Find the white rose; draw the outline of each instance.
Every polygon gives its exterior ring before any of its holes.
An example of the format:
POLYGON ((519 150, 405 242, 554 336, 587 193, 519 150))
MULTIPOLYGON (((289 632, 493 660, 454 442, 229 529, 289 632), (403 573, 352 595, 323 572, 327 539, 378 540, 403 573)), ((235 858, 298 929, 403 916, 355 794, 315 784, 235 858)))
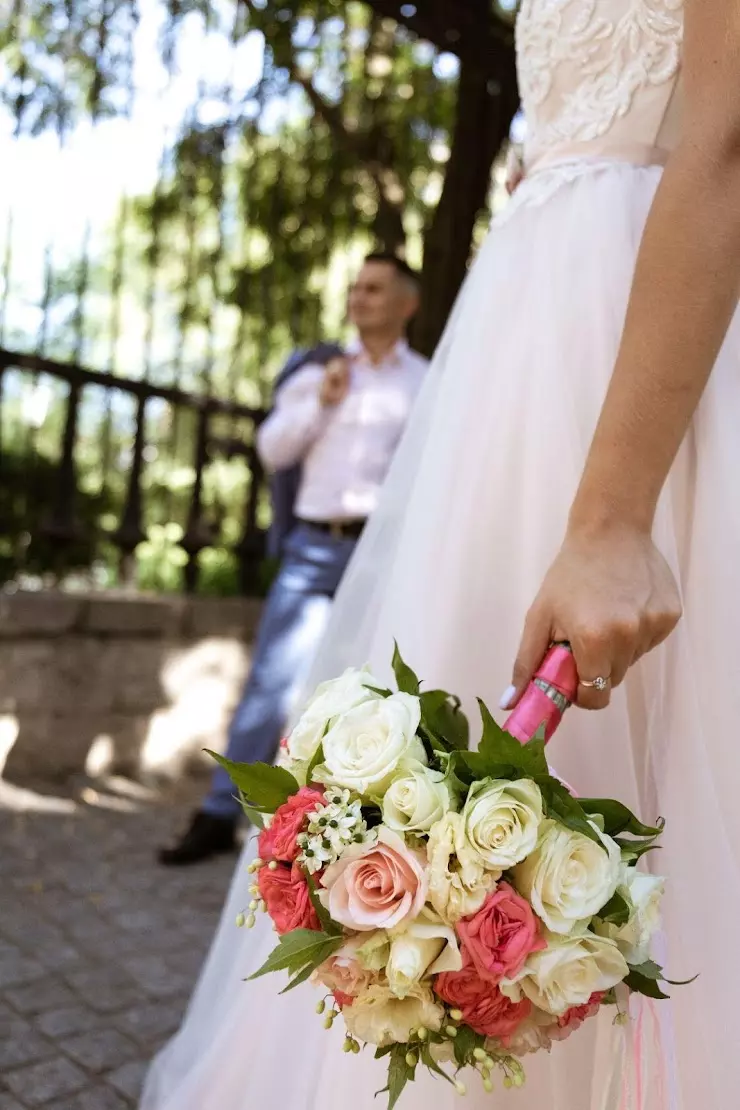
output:
POLYGON ((380 684, 366 667, 360 670, 350 668, 339 677, 321 684, 310 699, 288 739, 288 752, 291 760, 309 762, 313 757, 323 737, 329 722, 353 708, 368 701, 379 700, 381 696, 370 690, 368 686, 380 688, 380 684))
POLYGON ((587 922, 613 898, 620 877, 621 859, 620 849, 614 841, 592 824, 599 837, 599 843, 554 821, 543 821, 537 846, 530 856, 515 869, 515 883, 518 891, 529 900, 534 910, 552 932, 564 935, 569 933, 582 922, 587 922))
POLYGON ((391 783, 401 764, 426 763, 426 754, 422 743, 416 734, 421 715, 420 700, 416 697, 398 692, 387 698, 370 701, 355 707, 337 718, 323 739, 324 762, 315 770, 313 778, 318 782, 344 787, 360 793, 380 798, 391 783))
POLYGON ((594 993, 607 991, 621 982, 630 973, 627 964, 614 941, 585 931, 578 935, 563 937, 551 933, 547 935, 548 946, 545 950, 531 954, 520 972, 510 980, 503 980, 500 986, 503 993, 514 1001, 519 1001, 525 996, 539 1009, 558 1017, 572 1007, 586 1005, 594 993))
POLYGON ((487 779, 473 784, 462 811, 468 840, 492 869, 506 870, 526 859, 535 848, 543 815, 542 795, 538 786, 530 779, 512 781, 487 779))
POLYGON ((344 1008, 343 1015, 349 1034, 359 1041, 382 1047, 397 1043, 407 1043, 418 1028, 423 1027, 436 1032, 441 1028, 445 1012, 428 986, 416 983, 403 1000, 397 998, 387 986, 381 985, 372 986, 355 998, 351 1007, 344 1008))
POLYGON ((463 963, 455 931, 426 910, 406 929, 391 936, 390 954, 386 968, 387 983, 394 995, 399 998, 405 998, 422 978, 445 972, 461 971, 463 963))
POLYGON ((451 812, 431 827, 427 845, 427 852, 429 864, 429 901, 443 920, 451 924, 463 917, 478 912, 500 875, 487 869, 480 856, 470 844, 465 836, 465 824, 462 814, 451 812))
POLYGON ((661 925, 661 903, 665 888, 665 879, 640 872, 625 866, 617 891, 626 901, 630 910, 630 919, 622 926, 596 920, 593 930, 599 935, 614 940, 627 961, 631 966, 638 966, 649 959, 651 942, 661 925))
POLYGON ((401 771, 388 788, 383 801, 383 821, 390 828, 400 833, 426 833, 451 807, 451 795, 443 773, 423 766, 413 766, 401 771))

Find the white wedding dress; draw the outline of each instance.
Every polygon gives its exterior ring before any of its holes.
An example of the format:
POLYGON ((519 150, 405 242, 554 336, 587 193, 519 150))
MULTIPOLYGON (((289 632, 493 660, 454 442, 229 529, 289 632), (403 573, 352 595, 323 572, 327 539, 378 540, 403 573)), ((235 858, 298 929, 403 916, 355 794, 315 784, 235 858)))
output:
MULTIPOLYGON (((527 176, 481 249, 440 347, 390 477, 384 503, 367 530, 341 591, 313 680, 367 661, 385 673, 395 636, 404 654, 429 684, 458 692, 471 708, 477 694, 493 704, 508 681, 524 615, 557 548, 615 359, 639 242, 667 153, 680 133, 681 0, 523 0, 518 27, 520 78, 529 132, 527 176)), ((669 643, 636 666, 603 715, 570 711, 551 749, 558 771, 583 794, 619 796, 648 820, 664 815, 668 825, 657 865, 668 877, 665 962, 673 979, 701 975, 695 984, 673 990, 671 1003, 637 1004, 628 1030, 599 1017, 550 1053, 529 1058, 526 1088, 487 1097, 472 1077, 466 1103, 447 1084, 424 1077, 403 1093, 401 1110, 499 1107, 532 1110, 731 1110, 740 1089, 739 1013, 740 829, 740 692, 736 648, 740 617, 740 324, 736 319, 662 498, 654 535, 681 582, 686 616, 669 643)), ((265 918, 254 932, 235 929, 235 917, 249 899, 245 857, 239 866, 221 926, 182 1030, 152 1066, 142 1110, 371 1110, 385 1071, 370 1055, 343 1056, 341 1029, 326 1033, 314 1012, 316 996, 309 986, 279 998, 277 977, 244 984, 275 943, 265 918)))

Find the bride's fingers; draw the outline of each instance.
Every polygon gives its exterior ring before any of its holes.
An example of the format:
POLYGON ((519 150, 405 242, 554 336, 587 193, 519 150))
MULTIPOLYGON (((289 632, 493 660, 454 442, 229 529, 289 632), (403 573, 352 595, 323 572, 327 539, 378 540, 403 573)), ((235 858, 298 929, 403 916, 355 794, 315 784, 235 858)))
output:
POLYGON ((610 650, 604 639, 596 634, 571 635, 570 640, 579 679, 579 684, 576 696, 576 703, 579 707, 590 710, 600 710, 609 705, 614 681, 618 676, 610 650))
POLYGON ((512 709, 517 704, 544 657, 552 641, 551 628, 552 624, 550 614, 536 605, 528 613, 513 671, 512 684, 504 693, 499 704, 502 709, 512 709))

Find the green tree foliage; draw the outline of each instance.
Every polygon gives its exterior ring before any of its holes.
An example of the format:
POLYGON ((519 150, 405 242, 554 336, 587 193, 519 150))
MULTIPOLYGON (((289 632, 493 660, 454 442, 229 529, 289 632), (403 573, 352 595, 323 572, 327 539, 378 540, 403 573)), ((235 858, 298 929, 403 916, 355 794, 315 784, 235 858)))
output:
MULTIPOLYGON (((464 274, 477 230, 486 219, 492 165, 517 104, 510 27, 504 17, 497 24, 483 2, 470 5, 484 37, 493 29, 495 73, 482 66, 480 52, 462 53, 461 66, 437 48, 445 43, 443 2, 413 7, 412 28, 435 37, 436 48, 388 16, 402 15, 403 5, 315 0, 154 0, 164 12, 159 47, 166 66, 177 69, 180 38, 194 25, 237 48, 248 40, 262 44, 262 66, 249 89, 229 74, 204 82, 162 152, 159 180, 150 195, 121 197, 120 212, 93 253, 81 242, 79 257, 56 265, 46 280, 46 351, 49 355, 255 405, 268 403, 273 374, 291 348, 342 334, 345 285, 365 251, 377 247, 403 252, 423 273, 424 306, 413 339, 420 349, 431 354, 464 274)), ((0 95, 18 134, 54 131, 63 139, 86 120, 95 124, 128 111, 136 95, 135 34, 140 12, 135 0, 13 0, 10 18, 0 33, 0 95)), ((194 457, 194 419, 161 409, 149 414, 144 484, 147 543, 139 552, 142 583, 176 587, 180 573, 176 544, 186 523, 194 457)), ((80 429, 80 481, 107 491, 104 526, 112 532, 125 495, 126 442, 131 435, 133 413, 109 402, 80 429)), ((214 566, 214 582, 232 580, 235 563, 217 549, 238 542, 249 479, 244 462, 213 457, 205 473, 204 503, 219 540, 200 560, 214 566)), ((221 418, 214 429, 222 436, 241 437, 246 429, 221 418)), ((477 36, 468 18, 465 42, 477 36)))

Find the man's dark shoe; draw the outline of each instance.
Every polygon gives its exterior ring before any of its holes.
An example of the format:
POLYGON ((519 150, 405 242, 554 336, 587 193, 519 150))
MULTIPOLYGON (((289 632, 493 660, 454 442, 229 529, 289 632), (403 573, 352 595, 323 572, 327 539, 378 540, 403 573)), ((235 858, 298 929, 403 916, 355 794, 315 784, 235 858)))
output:
POLYGON ((168 866, 184 866, 200 862, 221 854, 233 852, 237 849, 236 831, 237 823, 235 819, 218 817, 202 812, 196 812, 189 827, 177 844, 170 848, 160 850, 158 854, 159 863, 168 866))

